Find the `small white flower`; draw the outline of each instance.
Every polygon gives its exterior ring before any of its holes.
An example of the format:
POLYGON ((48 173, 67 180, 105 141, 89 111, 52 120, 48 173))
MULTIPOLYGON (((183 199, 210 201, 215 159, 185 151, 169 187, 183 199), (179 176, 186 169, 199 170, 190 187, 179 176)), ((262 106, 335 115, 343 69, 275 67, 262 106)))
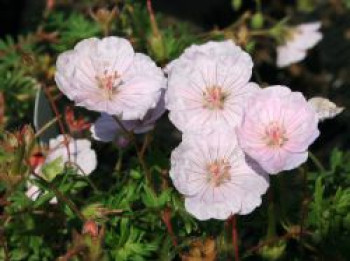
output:
POLYGON ((129 41, 122 38, 114 37, 107 37, 102 39, 92 38, 84 40, 78 43, 73 50, 65 52, 58 57, 57 62, 57 71, 55 77, 56 82, 60 90, 78 105, 94 111, 103 112, 113 115, 117 115, 124 120, 129 120, 142 119, 148 110, 155 106, 166 83, 162 70, 147 56, 139 53, 135 53, 129 41))
POLYGON ((233 128, 241 123, 243 110, 243 106, 247 98, 258 89, 257 85, 249 82, 251 77, 253 64, 250 56, 231 41, 226 41, 222 42, 210 42, 201 46, 193 46, 185 50, 184 54, 167 67, 167 71, 169 75, 168 87, 166 95, 166 107, 170 111, 169 117, 173 124, 180 130, 184 132, 208 132, 220 129, 224 129, 233 128))
POLYGON ((290 29, 286 35, 285 44, 281 45, 277 47, 277 67, 285 67, 302 60, 306 57, 307 50, 312 48, 322 39, 322 35, 319 31, 321 24, 320 22, 315 22, 300 25, 290 29))
POLYGON ((69 144, 65 144, 66 140, 65 141, 64 135, 60 135, 56 138, 50 140, 49 145, 49 152, 46 157, 44 165, 49 163, 59 158, 61 159, 61 163, 64 164, 71 162, 74 166, 78 167, 77 174, 84 175, 88 175, 92 173, 95 169, 97 165, 97 159, 95 151, 91 149, 91 142, 86 139, 74 139, 66 135, 69 144))
MULTIPOLYGON (((43 164, 37 167, 35 171, 38 175, 42 175, 42 167, 58 159, 60 160, 59 163, 63 165, 69 163, 73 163, 73 167, 77 168, 77 173, 80 175, 88 175, 92 173, 96 168, 97 164, 97 159, 95 151, 91 149, 91 142, 86 139, 73 139, 72 137, 66 136, 66 140, 64 136, 65 135, 60 135, 53 139, 49 140, 49 151, 47 155, 43 164), (67 140, 68 142, 66 145, 67 140)), ((36 185, 29 181, 27 192, 26 191, 27 196, 33 200, 37 199, 41 192, 41 190, 36 185)), ((56 196, 50 200, 50 203, 57 203, 56 196)))
POLYGON ((315 97, 308 100, 308 103, 315 109, 317 114, 320 121, 333 118, 342 112, 343 112, 344 108, 345 107, 339 107, 334 103, 328 99, 321 97, 315 97))
POLYGON ((181 144, 172 152, 171 161, 170 177, 178 191, 185 196, 185 204, 186 210, 200 220, 206 220, 211 218, 223 220, 234 214, 248 214, 261 204, 261 195, 265 193, 269 185, 265 173, 257 173, 257 166, 251 166, 245 158, 244 154, 238 146, 235 136, 232 136, 232 132, 215 132, 205 136, 199 135, 185 135, 181 144))

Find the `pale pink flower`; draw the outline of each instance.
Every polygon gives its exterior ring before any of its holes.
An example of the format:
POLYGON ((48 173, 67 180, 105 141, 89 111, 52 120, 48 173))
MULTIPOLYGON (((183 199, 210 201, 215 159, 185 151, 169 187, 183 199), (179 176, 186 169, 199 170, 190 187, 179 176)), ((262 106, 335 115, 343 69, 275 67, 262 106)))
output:
MULTIPOLYGON (((125 131, 121 127, 112 116, 102 113, 101 115, 92 126, 91 129, 92 137, 96 140, 104 142, 109 142, 114 141, 118 144, 123 143, 123 140, 127 139, 125 131)), ((132 131, 136 134, 140 134, 145 133, 153 129, 157 120, 165 113, 164 95, 162 95, 159 100, 156 107, 148 111, 143 119, 139 120, 121 121, 121 123, 127 131, 132 131)))
POLYGON ((223 42, 210 42, 202 46, 198 46, 190 47, 179 59, 169 66, 168 71, 169 76, 168 87, 166 95, 166 106, 169 111, 169 117, 173 124, 180 130, 184 132, 208 132, 219 129, 225 129, 232 128, 240 124, 242 116, 244 103, 247 98, 259 88, 256 84, 249 82, 251 77, 253 64, 250 56, 231 41, 223 42))
POLYGON ((182 143, 172 152, 171 159, 171 163, 170 176, 176 188, 185 198, 185 204, 186 210, 200 220, 205 220, 213 218, 223 220, 234 214, 248 214, 261 204, 261 195, 265 193, 269 185, 267 176, 263 173, 258 173, 256 168, 248 163, 245 158, 244 154, 237 144, 235 136, 227 132, 222 131, 220 132, 213 132, 206 136, 199 135, 185 134, 182 143))
POLYGON ((126 39, 115 37, 107 37, 102 39, 92 38, 84 40, 78 43, 73 50, 65 52, 58 57, 57 64, 57 71, 55 77, 56 82, 60 90, 78 105, 94 111, 103 112, 113 115, 117 115, 124 120, 129 120, 142 119, 148 110, 155 106, 161 94, 161 90, 166 86, 165 78, 162 71, 148 56, 139 53, 135 53, 130 43, 126 39))
POLYGON ((285 67, 302 60, 306 57, 307 50, 313 48, 322 38, 322 34, 319 30, 321 26, 321 22, 316 22, 312 23, 308 23, 297 26, 288 30, 285 37, 285 43, 277 47, 277 67, 285 67))
POLYGON ((219 56, 235 56, 239 54, 240 48, 234 44, 233 40, 226 40, 224 41, 218 41, 220 42, 213 41, 209 41, 205 43, 200 45, 194 44, 185 49, 183 53, 181 54, 179 58, 172 60, 164 69, 165 73, 170 74, 174 68, 181 68, 183 63, 185 64, 192 61, 198 53, 202 53, 202 54, 216 57, 219 56))
POLYGON ((250 99, 247 104, 242 125, 238 129, 238 139, 241 146, 246 153, 260 164, 263 169, 271 174, 275 174, 285 170, 290 170, 297 167, 307 160, 308 154, 307 149, 319 135, 318 124, 318 117, 314 109, 308 103, 302 94, 298 92, 292 92, 289 88, 282 86, 271 86, 260 91, 250 99))
MULTIPOLYGON (((96 168, 97 164, 97 159, 95 151, 91 149, 91 142, 86 139, 73 139, 72 137, 66 136, 66 140, 64 135, 60 135, 53 139, 49 140, 49 150, 44 162, 42 165, 37 167, 35 171, 38 175, 43 175, 42 170, 43 166, 51 163, 56 160, 58 160, 63 169, 65 164, 69 164, 70 163, 72 167, 77 169, 77 173, 80 175, 88 175, 92 173, 96 168), (68 142, 66 146, 66 141, 68 142)), ((38 187, 34 184, 30 183, 26 192, 27 196, 34 200, 42 193, 38 187)), ((49 203, 57 203, 57 199, 53 198, 49 203)))
POLYGON ((71 137, 67 136, 68 146, 65 143, 66 141, 63 135, 59 135, 57 138, 49 140, 49 152, 46 157, 44 164, 48 164, 57 159, 60 158, 62 164, 72 163, 72 166, 78 168, 77 170, 78 174, 83 175, 88 175, 92 173, 95 169, 97 165, 97 159, 95 151, 91 147, 91 142, 86 139, 75 139, 71 137), (69 155, 68 153, 68 149, 69 147, 69 155))
POLYGON ((339 114, 343 112, 344 108, 345 107, 339 107, 334 103, 328 99, 327 98, 319 97, 315 97, 310 99, 309 98, 308 102, 315 110, 317 114, 320 121, 326 120, 327 119, 331 119, 335 117, 339 114))

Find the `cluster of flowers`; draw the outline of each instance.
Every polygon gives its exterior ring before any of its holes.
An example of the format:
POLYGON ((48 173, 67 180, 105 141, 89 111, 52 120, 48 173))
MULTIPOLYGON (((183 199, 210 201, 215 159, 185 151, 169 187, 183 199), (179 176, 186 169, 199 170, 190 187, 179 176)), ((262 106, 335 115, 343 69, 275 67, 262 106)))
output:
MULTIPOLYGON (((132 131, 137 134, 146 132, 152 129, 157 119, 168 109, 171 122, 183 133, 183 141, 172 153, 170 175, 176 188, 185 198, 185 206, 188 212, 200 220, 213 219, 226 219, 233 214, 248 214, 261 204, 261 197, 266 191, 269 185, 268 174, 275 174, 295 168, 307 160, 307 148, 319 136, 318 123, 320 119, 331 117, 342 111, 332 103, 322 98, 316 98, 308 102, 301 93, 292 91, 284 86, 273 86, 261 89, 256 83, 250 82, 253 65, 251 57, 231 41, 212 42, 187 48, 181 56, 167 65, 163 72, 148 56, 135 52, 127 40, 116 37, 107 37, 102 39, 92 38, 81 41, 75 48, 60 55, 57 61, 56 83, 61 91, 78 105, 102 113, 91 129, 92 135, 95 139, 106 142, 114 141, 120 146, 127 145, 127 139, 123 136, 122 131, 132 131)), ((96 164, 88 170, 83 172, 89 173, 95 168, 96 164)), ((85 157, 81 164, 85 165, 88 161, 85 157)), ((80 151, 73 148, 72 152, 80 151)), ((67 150, 60 151, 67 154, 67 150)))
POLYGON ((293 92, 285 86, 273 86, 262 89, 255 83, 250 82, 253 64, 249 55, 231 41, 212 42, 199 46, 194 45, 186 50, 179 58, 168 65, 166 69, 169 76, 166 98, 166 105, 170 112, 169 117, 175 126, 184 133, 182 142, 172 154, 170 174, 175 186, 185 197, 185 205, 188 211, 201 220, 212 218, 225 219, 234 214, 247 214, 261 204, 261 195, 265 193, 269 184, 267 174, 277 174, 284 170, 292 170, 307 160, 307 148, 318 136, 318 116, 315 110, 299 92, 293 92))

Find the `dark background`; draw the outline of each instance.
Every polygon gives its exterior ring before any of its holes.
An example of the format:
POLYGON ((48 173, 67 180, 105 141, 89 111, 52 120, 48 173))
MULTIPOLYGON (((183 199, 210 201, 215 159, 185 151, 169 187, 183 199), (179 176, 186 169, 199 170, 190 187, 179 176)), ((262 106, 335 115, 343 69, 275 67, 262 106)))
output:
MULTIPOLYGON (((210 29, 215 26, 224 27, 231 23, 239 14, 248 9, 252 9, 255 5, 255 1, 249 0, 243 0, 241 9, 238 14, 234 12, 231 6, 231 0, 153 0, 153 6, 156 12, 158 11, 164 13, 186 20, 193 22, 204 29, 210 29)), ((26 23, 29 23, 38 18, 37 16, 33 15, 33 10, 36 10, 40 18, 42 9, 45 5, 45 0, 0 0, 0 36, 3 36, 7 34, 15 35, 19 32, 22 25, 26 23)), ((269 5, 273 5, 276 10, 274 15, 281 18, 284 14, 284 10, 286 5, 292 4, 296 1, 289 0, 285 1, 269 0, 269 5)))

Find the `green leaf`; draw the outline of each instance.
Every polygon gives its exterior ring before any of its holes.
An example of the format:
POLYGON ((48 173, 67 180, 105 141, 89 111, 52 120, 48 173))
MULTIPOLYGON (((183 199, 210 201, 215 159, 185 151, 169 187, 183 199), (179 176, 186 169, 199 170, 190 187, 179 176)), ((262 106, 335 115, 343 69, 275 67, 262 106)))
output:
POLYGON ((249 53, 253 53, 254 49, 255 49, 256 43, 255 41, 249 41, 245 47, 245 50, 249 53))
POLYGON ((144 192, 142 196, 142 200, 144 204, 148 207, 153 208, 157 207, 158 203, 157 196, 155 194, 149 187, 145 186, 144 187, 144 192))
POLYGON ((335 172, 337 167, 341 166, 343 158, 343 153, 338 149, 336 148, 332 151, 330 159, 331 169, 332 172, 335 172))
POLYGON ((46 164, 42 167, 42 171, 43 175, 47 181, 51 181, 59 174, 63 172, 64 168, 63 160, 62 157, 60 157, 46 164))
POLYGON ((322 177, 318 177, 315 183, 315 186, 314 199, 316 211, 319 215, 320 216, 322 215, 323 197, 324 191, 324 187, 322 183, 322 177))

